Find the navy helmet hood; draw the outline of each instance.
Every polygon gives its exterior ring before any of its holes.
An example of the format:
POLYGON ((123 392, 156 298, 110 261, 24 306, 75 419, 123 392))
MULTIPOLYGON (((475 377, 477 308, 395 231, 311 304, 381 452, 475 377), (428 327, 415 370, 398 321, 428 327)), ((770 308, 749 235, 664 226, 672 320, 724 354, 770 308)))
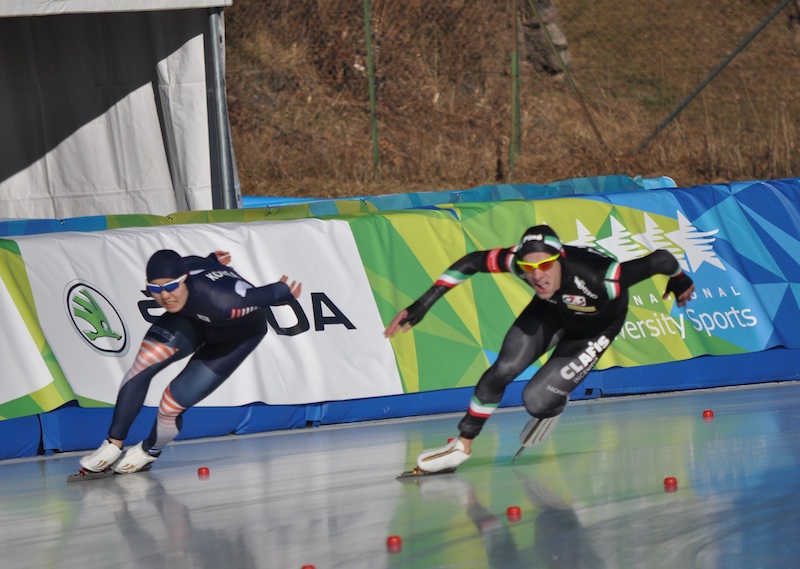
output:
POLYGON ((148 261, 146 269, 146 279, 151 282, 156 279, 167 278, 174 279, 182 276, 188 273, 188 269, 185 261, 178 253, 173 250, 160 250, 153 254, 148 261))

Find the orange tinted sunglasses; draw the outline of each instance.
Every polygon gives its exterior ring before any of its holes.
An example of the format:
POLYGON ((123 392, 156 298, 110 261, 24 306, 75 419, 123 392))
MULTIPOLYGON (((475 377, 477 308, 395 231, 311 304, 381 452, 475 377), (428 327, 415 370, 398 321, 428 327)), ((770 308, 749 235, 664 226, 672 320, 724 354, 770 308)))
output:
POLYGON ((526 273, 533 273, 537 269, 544 271, 549 270, 558 259, 561 254, 556 254, 552 256, 537 262, 527 262, 519 260, 516 261, 517 265, 526 273))

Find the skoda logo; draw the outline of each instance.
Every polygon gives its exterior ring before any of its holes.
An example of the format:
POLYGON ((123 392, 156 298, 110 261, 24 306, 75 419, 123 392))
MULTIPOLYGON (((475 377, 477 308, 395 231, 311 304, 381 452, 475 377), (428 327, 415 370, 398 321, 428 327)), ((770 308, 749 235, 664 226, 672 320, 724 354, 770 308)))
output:
POLYGON ((104 355, 120 357, 125 355, 128 349, 128 335, 127 330, 119 312, 102 292, 92 285, 78 281, 68 285, 65 299, 67 312, 75 329, 84 341, 94 350, 104 355))

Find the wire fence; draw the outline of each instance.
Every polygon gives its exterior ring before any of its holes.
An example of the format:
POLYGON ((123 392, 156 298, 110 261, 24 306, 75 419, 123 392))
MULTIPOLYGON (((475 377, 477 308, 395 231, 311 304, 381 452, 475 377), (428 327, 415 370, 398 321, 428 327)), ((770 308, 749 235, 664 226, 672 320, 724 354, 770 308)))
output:
POLYGON ((228 93, 235 147, 243 189, 246 193, 339 195, 374 188, 454 188, 501 182, 547 182, 565 178, 619 173, 672 176, 682 185, 722 181, 792 177, 799 174, 798 133, 800 98, 795 96, 800 78, 800 0, 672 0, 586 1, 580 0, 409 0, 400 3, 384 0, 239 0, 226 12, 228 93))

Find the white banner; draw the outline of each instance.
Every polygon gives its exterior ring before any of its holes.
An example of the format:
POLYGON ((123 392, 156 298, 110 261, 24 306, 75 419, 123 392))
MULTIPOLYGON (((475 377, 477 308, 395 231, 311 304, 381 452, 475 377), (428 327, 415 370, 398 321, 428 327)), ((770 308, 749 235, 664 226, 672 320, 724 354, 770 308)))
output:
POLYGON ((47 386, 53 379, 43 359, 39 348, 30 334, 26 325, 4 283, 0 278, 0 312, 3 316, 3 324, 0 328, 0 362, 2 362, 2 371, 0 383, 0 403, 5 403, 33 393, 47 386))
MULTIPOLYGON (((145 267, 149 256, 158 249, 174 249, 182 255, 205 256, 218 249, 232 252, 232 268, 256 286, 274 283, 284 274, 303 284, 299 314, 289 306, 271 307, 271 330, 256 350, 226 382, 200 405, 213 406, 236 406, 260 401, 270 404, 296 404, 381 396, 403 393, 390 343, 382 335, 383 326, 348 223, 312 219, 238 224, 191 225, 38 235, 15 238, 25 261, 43 331, 73 390, 81 396, 113 404, 121 379, 133 361, 149 324, 144 315, 156 316, 161 312, 153 300, 144 295, 145 267)), ((186 359, 164 370, 152 383, 146 404, 156 406, 167 383, 185 366, 186 359)))

